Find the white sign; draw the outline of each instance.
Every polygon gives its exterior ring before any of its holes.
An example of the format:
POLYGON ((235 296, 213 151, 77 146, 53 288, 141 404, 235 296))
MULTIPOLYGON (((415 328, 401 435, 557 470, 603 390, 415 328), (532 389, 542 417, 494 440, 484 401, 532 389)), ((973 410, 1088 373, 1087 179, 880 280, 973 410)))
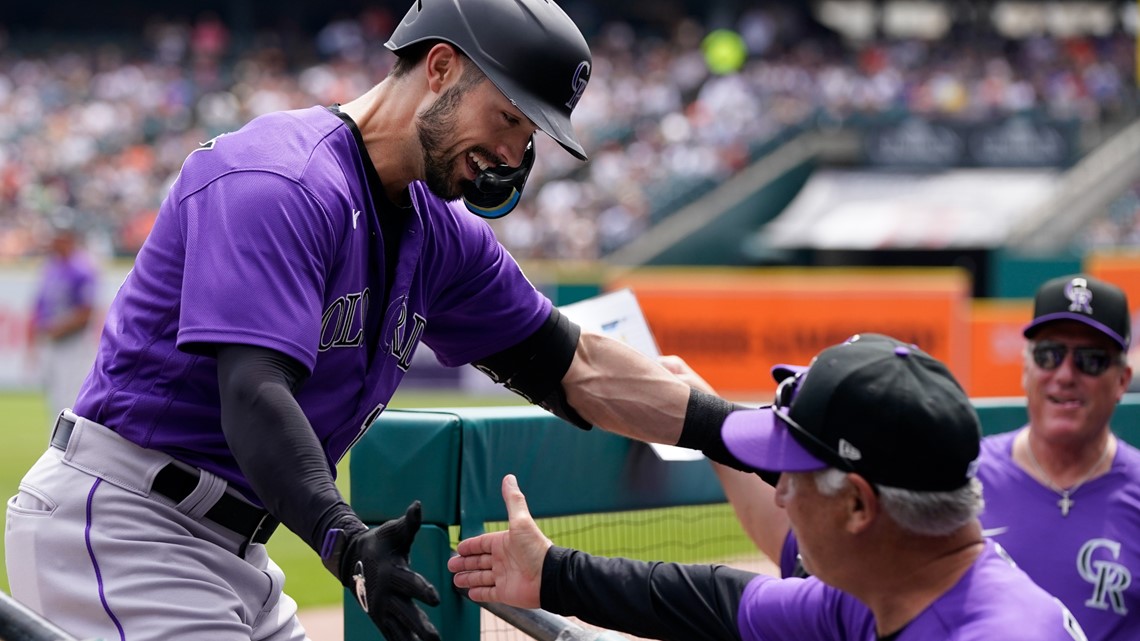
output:
MULTIPOLYGON (((645 355, 656 360, 660 355, 658 347, 633 291, 627 288, 559 307, 560 311, 583 329, 603 334, 626 343, 645 355)), ((705 458, 700 451, 665 444, 651 443, 652 450, 663 460, 697 460, 705 458)))

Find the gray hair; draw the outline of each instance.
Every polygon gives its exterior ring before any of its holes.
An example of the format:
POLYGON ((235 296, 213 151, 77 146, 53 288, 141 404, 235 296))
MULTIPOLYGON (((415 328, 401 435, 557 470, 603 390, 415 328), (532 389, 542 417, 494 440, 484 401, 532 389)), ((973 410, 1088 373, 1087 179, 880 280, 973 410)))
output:
MULTIPOLYGON (((878 485, 880 500, 884 510, 901 528, 914 534, 929 536, 945 536, 976 519, 984 507, 981 482, 972 478, 969 483, 956 490, 940 492, 922 492, 878 485)), ((833 467, 814 473, 817 490, 824 496, 834 496, 848 484, 847 473, 833 467)))

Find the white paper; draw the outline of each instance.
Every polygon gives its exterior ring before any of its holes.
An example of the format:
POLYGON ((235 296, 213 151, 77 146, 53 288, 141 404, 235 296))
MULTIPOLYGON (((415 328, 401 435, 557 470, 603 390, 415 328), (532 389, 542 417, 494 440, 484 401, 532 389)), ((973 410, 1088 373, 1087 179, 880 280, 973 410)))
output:
MULTIPOLYGON (((626 288, 560 307, 560 311, 584 330, 600 333, 628 344, 655 361, 660 355, 658 347, 634 293, 626 288)), ((651 443, 651 447, 661 460, 679 461, 704 459, 704 455, 700 451, 665 444, 651 443)))

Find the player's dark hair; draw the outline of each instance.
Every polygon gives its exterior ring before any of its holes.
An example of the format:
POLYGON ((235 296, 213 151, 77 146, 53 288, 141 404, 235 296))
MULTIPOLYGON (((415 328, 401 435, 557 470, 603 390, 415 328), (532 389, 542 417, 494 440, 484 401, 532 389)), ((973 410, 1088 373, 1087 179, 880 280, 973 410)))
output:
POLYGON ((431 47, 441 41, 437 40, 428 40, 410 45, 399 53, 393 66, 389 72, 388 76, 394 78, 399 78, 405 76, 411 72, 426 56, 431 47))
MULTIPOLYGON (((443 41, 435 40, 417 43, 401 51, 388 75, 392 78, 399 78, 407 75, 422 61, 433 46, 443 41)), ((464 93, 486 79, 484 72, 465 54, 456 47, 456 52, 464 61, 464 72, 455 88, 464 93)))

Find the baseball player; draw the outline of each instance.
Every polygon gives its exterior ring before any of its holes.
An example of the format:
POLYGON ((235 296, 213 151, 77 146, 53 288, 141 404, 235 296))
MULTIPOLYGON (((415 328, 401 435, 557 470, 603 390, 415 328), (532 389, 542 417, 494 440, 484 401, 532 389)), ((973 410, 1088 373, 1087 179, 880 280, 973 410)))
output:
MULTIPOLYGON (((1027 339, 1023 376, 1029 422, 1024 428, 983 438, 978 474, 985 491, 984 532, 1002 545, 1032 579, 1067 605, 1093 640, 1122 641, 1140 639, 1140 585, 1132 580, 1140 566, 1140 554, 1131 543, 1140 533, 1140 451, 1114 436, 1109 421, 1133 374, 1126 360, 1131 324, 1127 299, 1121 288, 1083 273, 1053 279, 1041 285, 1035 295, 1034 318, 1023 331, 1027 339)), ((755 475, 714 463, 728 497, 747 532, 765 554, 778 561, 785 576, 802 574, 798 542, 790 533, 787 513, 772 503, 773 488, 755 475)), ((711 387, 680 358, 669 356, 662 363, 688 383, 711 393, 711 387)), ((778 366, 772 371, 779 380, 792 374, 800 368, 778 366)))
POLYGON ((704 434, 702 439, 723 444, 734 461, 752 469, 780 474, 775 499, 787 512, 811 577, 782 579, 719 565, 697 566, 596 557, 552 544, 534 524, 514 476, 504 478, 503 495, 508 508, 509 530, 462 541, 448 564, 456 584, 477 601, 495 601, 576 616, 593 624, 650 638, 685 640, 808 641, 1085 641, 1086 637, 1068 610, 1013 564, 995 542, 984 538, 977 515, 982 509, 981 487, 973 477, 980 447, 980 424, 967 396, 943 364, 914 347, 880 335, 865 335, 822 351, 808 368, 787 379, 791 403, 733 412, 719 429, 704 434))
POLYGON ((28 345, 33 364, 38 368, 51 413, 74 402, 94 353, 86 331, 92 323, 98 274, 90 255, 82 249, 72 212, 59 213, 53 221, 51 242, 36 291, 29 324, 28 345))
POLYGON ((408 567, 408 550, 421 522, 418 502, 400 518, 370 530, 344 501, 334 482, 335 464, 385 408, 422 342, 447 366, 472 363, 503 384, 582 429, 594 425, 649 441, 676 443, 684 426, 732 407, 714 396, 696 394, 661 366, 616 340, 581 332, 532 286, 480 216, 501 217, 516 203, 534 159, 531 137, 540 130, 581 160, 586 157, 569 121, 590 76, 591 56, 582 34, 551 0, 417 0, 386 43, 398 59, 388 78, 348 104, 269 114, 204 144, 188 156, 131 271, 109 309, 96 363, 72 409, 61 412, 49 446, 8 505, 6 532, 7 569, 14 596, 76 636, 129 640, 297 640, 306 638, 279 572, 263 546, 279 521, 308 543, 390 641, 439 638, 417 602, 436 604, 437 589, 408 567))

